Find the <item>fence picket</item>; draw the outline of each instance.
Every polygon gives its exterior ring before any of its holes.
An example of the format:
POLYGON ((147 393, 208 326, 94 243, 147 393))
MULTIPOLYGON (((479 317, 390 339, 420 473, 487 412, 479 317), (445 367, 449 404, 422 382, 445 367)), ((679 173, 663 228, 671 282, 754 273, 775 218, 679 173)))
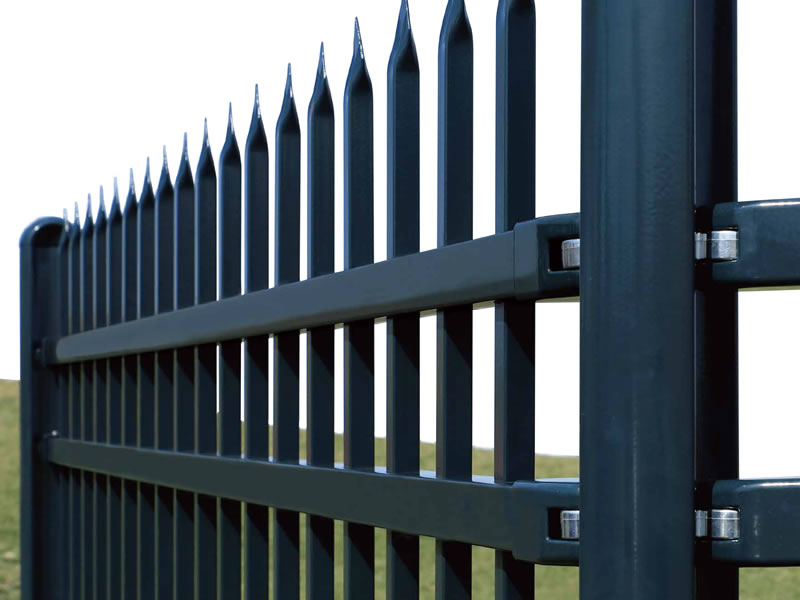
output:
MULTIPOLYGON (((415 43, 411 26, 408 0, 402 0, 393 46, 388 64, 387 143, 387 256, 390 259, 420 252, 420 72, 415 43)), ((420 399, 420 326, 418 313, 388 317, 386 322, 387 342, 387 472, 396 474, 419 475, 420 399)), ((396 531, 387 531, 387 566, 386 595, 389 600, 413 599, 419 597, 419 538, 396 531)))
MULTIPOLYGON (((174 252, 174 305, 176 310, 194 305, 194 289, 195 267, 194 253, 195 235, 195 216, 194 183, 188 156, 188 139, 184 133, 182 155, 174 186, 174 252)), ((176 490, 174 512, 175 527, 174 534, 175 552, 174 575, 174 599, 194 598, 194 564, 195 542, 194 534, 195 504, 194 496, 191 492, 176 490)), ((185 347, 175 350, 174 376, 175 398, 175 451, 188 453, 195 451, 194 348, 185 347)))
MULTIPOLYGON (((315 84, 308 110, 308 149, 307 164, 308 188, 307 219, 308 279, 334 272, 334 189, 335 177, 334 148, 334 110, 325 65, 324 46, 321 46, 315 84)), ((333 407, 334 403, 334 326, 330 325, 307 330, 307 460, 310 465, 332 467, 334 459, 333 407)), ((308 514, 306 521, 306 597, 334 600, 334 528, 332 520, 308 514)))
MULTIPOLYGON (((438 244, 444 246, 472 239, 473 101, 473 56, 472 33, 463 0, 449 0, 442 27, 439 49, 439 139, 438 244)), ((467 305, 437 311, 437 421, 436 466, 437 476, 452 479, 471 480, 472 416, 472 305, 467 305)), ((436 540, 436 598, 471 598, 471 547, 457 542, 436 540)))
MULTIPOLYGON (((219 289, 221 298, 239 295, 241 291, 241 159, 233 126, 232 107, 229 106, 228 126, 225 141, 220 155, 219 200, 219 289)), ((235 340, 221 343, 219 361, 219 452, 220 456, 241 457, 241 422, 240 415, 241 393, 241 341, 235 340)), ((240 502, 222 498, 219 502, 219 552, 220 576, 218 598, 224 599, 241 597, 241 562, 242 506, 240 502)))
MULTIPOLYGON (((155 241, 154 276, 156 312, 160 314, 174 309, 174 190, 169 172, 165 147, 163 153, 162 167, 155 194, 155 241)), ((174 489, 166 486, 157 486, 156 493, 155 531, 156 576, 155 600, 166 600, 173 597, 174 512, 174 489)), ((156 446, 159 450, 170 451, 174 449, 174 356, 174 351, 169 350, 156 353, 155 394, 155 436, 156 446)))
MULTIPOLYGON (((496 71, 496 232, 511 231, 517 223, 535 218, 535 114, 536 32, 535 9, 530 0, 501 0, 498 5, 496 42, 497 46, 496 71)), ((534 478, 535 352, 535 302, 506 300, 495 304, 495 478, 499 483, 534 478)), ((497 551, 495 558, 495 596, 497 600, 519 600, 534 596, 534 570, 531 564, 516 560, 510 552, 497 551)))
MULTIPOLYGON (((132 168, 128 193, 122 216, 122 285, 123 319, 128 322, 137 319, 138 305, 138 209, 132 168)), ((138 482, 126 479, 123 483, 122 512, 123 534, 123 560, 121 597, 125 600, 134 600, 137 596, 138 564, 137 520, 138 510, 138 482)), ((122 446, 135 446, 137 442, 138 355, 129 355, 122 358, 122 446)))
MULTIPOLYGON (((245 148, 244 190, 245 196, 244 213, 245 229, 245 292, 269 288, 269 150, 261 113, 258 89, 256 85, 253 111, 245 148)), ((245 416, 244 455, 250 458, 265 460, 269 458, 268 434, 269 360, 269 335, 244 340, 245 416)), ((245 566, 244 599, 249 600, 263 600, 268 597, 269 585, 269 508, 254 504, 247 504, 245 508, 245 566)))
MULTIPOLYGON (((291 67, 289 65, 283 103, 276 127, 275 234, 275 282, 277 286, 299 281, 300 204, 300 130, 292 85, 291 67)), ((299 458, 299 331, 277 334, 274 339, 274 360, 273 459, 280 462, 297 463, 299 458)), ((274 598, 290 600, 299 598, 299 515, 295 512, 275 509, 273 531, 274 541, 274 598)))
MULTIPOLYGON (((137 228, 138 304, 137 319, 145 318, 155 314, 155 202, 148 158, 144 182, 139 200, 137 228)), ((138 555, 137 596, 139 600, 147 600, 155 595, 155 486, 145 483, 139 483, 137 502, 138 506, 137 528, 138 532, 138 555)), ((155 448, 155 354, 151 352, 138 355, 137 446, 145 448, 155 448)))

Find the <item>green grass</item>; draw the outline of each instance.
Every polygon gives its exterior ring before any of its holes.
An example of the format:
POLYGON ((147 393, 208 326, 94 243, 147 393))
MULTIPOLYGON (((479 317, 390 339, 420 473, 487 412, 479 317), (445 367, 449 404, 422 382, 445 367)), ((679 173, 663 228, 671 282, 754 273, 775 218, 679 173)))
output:
MULTIPOLYGON (((19 403, 17 382, 0 381, 0 600, 15 600, 19 598, 19 486, 18 479, 19 457, 18 420, 19 403)), ((780 568, 776 569, 744 569, 740 571, 741 598, 748 600, 800 600, 800 568, 780 568)), ((578 569, 563 567, 540 567, 536 566, 536 591, 538 600, 565 600, 578 598, 578 569)), ((473 551, 473 599, 486 600, 493 598, 494 574, 494 552, 477 547, 473 551)), ((423 537, 421 544, 420 567, 420 582, 421 598, 429 599, 434 597, 434 541, 423 537)), ((541 477, 573 477, 578 475, 578 459, 536 457, 537 474, 541 477)), ((385 583, 385 532, 378 530, 376 534, 376 598, 383 598, 385 583)), ((493 469, 493 459, 491 451, 475 450, 473 454, 474 473, 491 476, 493 469)), ((342 526, 337 521, 335 549, 337 589, 342 590, 342 526)), ((423 469, 433 470, 435 461, 434 446, 424 443, 421 447, 420 461, 423 469)), ((385 440, 376 440, 376 463, 385 464, 385 440)), ((343 450, 341 437, 337 437, 336 460, 342 461, 343 450)), ((301 432, 301 447, 306 446, 301 432)))

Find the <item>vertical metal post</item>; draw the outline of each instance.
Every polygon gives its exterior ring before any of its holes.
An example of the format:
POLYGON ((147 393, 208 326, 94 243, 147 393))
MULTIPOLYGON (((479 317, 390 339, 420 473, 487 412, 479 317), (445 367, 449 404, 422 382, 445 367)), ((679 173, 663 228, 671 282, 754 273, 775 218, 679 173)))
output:
MULTIPOLYGON (((174 310, 174 191, 169 173, 166 152, 164 147, 162 167, 155 195, 155 307, 157 314, 174 310)), ((174 489, 160 485, 156 491, 156 512, 155 517, 156 553, 156 600, 166 600, 172 598, 173 590, 174 516, 174 489)), ((156 400, 155 417, 156 421, 155 434, 156 447, 163 451, 172 451, 174 447, 174 394, 173 375, 174 350, 167 350, 156 353, 155 396, 156 400)))
MULTIPOLYGON (((226 137, 219 159, 220 170, 219 225, 219 291, 222 298, 241 295, 241 236, 242 214, 241 201, 242 175, 241 158, 232 122, 232 109, 229 105, 229 117, 226 137)), ((220 343, 219 372, 219 455, 237 458, 241 457, 241 343, 238 339, 220 343)), ((218 547, 219 562, 218 599, 241 598, 241 562, 242 506, 240 502, 223 498, 219 502, 218 520, 220 529, 218 547)))
MULTIPOLYGON (((473 187, 473 53, 472 32, 463 0, 449 0, 444 18, 439 44, 438 221, 438 243, 440 247, 472 239, 473 187)), ((451 479, 472 480, 472 305, 466 305, 437 311, 437 419, 436 468, 437 476, 451 479)), ((472 565, 471 546, 456 542, 436 540, 436 597, 442 599, 471 598, 472 565)))
MULTIPOLYGON (((83 571, 81 547, 81 508, 80 504, 81 484, 81 474, 78 469, 70 469, 68 535, 70 547, 68 560, 69 568, 68 595, 73 600, 81 599, 81 575, 83 571)), ((80 324, 80 226, 77 203, 76 202, 74 220, 71 228, 68 248, 69 278, 68 322, 67 333, 78 333, 80 324)), ((68 388, 68 423, 67 436, 72 439, 80 439, 80 390, 81 368, 80 363, 73 363, 69 365, 68 388)))
MULTIPOLYGON (((94 505, 95 531, 94 535, 95 559, 94 569, 95 579, 93 591, 94 597, 100 600, 108 597, 108 517, 107 513, 108 499, 108 477, 97 473, 94 484, 94 505)), ((107 326, 107 269, 106 258, 107 234, 106 211, 103 190, 101 186, 100 191, 100 204, 93 239, 93 283, 94 293, 93 322, 95 328, 107 326)), ((100 443, 108 443, 107 410, 108 359, 100 359, 94 362, 94 430, 92 439, 100 443)))
MULTIPOLYGON (((217 297, 217 246, 216 242, 217 178, 209 141, 206 121, 204 128, 202 147, 195 175, 195 231, 194 247, 195 305, 216 301, 217 297)), ((216 454, 217 450, 217 343, 201 344, 195 348, 194 388, 195 410, 195 452, 202 454, 216 454)), ((195 498, 195 592, 198 600, 210 600, 217 596, 217 497, 197 494, 195 498)))
MULTIPOLYGON (((315 85, 308 109, 307 202, 307 271, 309 279, 334 272, 334 215, 335 169, 334 110, 325 66, 324 47, 321 46, 315 85)), ((334 458, 334 325, 309 329, 306 334, 307 348, 307 461, 311 466, 333 467, 334 458)), ((306 594, 308 598, 334 599, 334 529, 332 519, 308 515, 306 522, 306 594)))
MULTIPOLYGON (((292 86, 291 71, 289 67, 281 112, 276 127, 275 236, 275 286, 299 281, 300 229, 300 130, 292 86)), ((273 457, 276 461, 297 463, 299 458, 299 331, 277 334, 274 339, 274 367, 273 457)), ((300 594, 299 575, 299 514, 289 511, 275 509, 273 526, 274 560, 274 597, 283 600, 297 600, 300 594)))
MULTIPOLYGON (((245 203, 244 207, 245 247, 245 291, 250 292, 269 288, 269 172, 270 162, 268 144, 261 113, 258 91, 256 87, 253 111, 245 148, 245 203)), ((244 340, 245 416, 245 434, 244 453, 246 457, 264 460, 269 459, 268 436, 268 404, 269 388, 268 369, 269 335, 244 340)), ((269 523, 269 508, 248 503, 245 509, 245 569, 244 600, 263 600, 268 597, 269 523)))
MULTIPOLYGON (((705 483, 713 480, 738 478, 738 294, 736 289, 724 289, 707 285, 708 280, 701 274, 695 296, 695 417, 696 442, 695 475, 698 485, 698 506, 711 507, 711 486, 705 483)), ((695 4, 695 66, 696 170, 695 207, 709 209, 716 203, 737 201, 737 0, 712 0, 695 4)), ((700 542, 697 547, 696 599, 701 600, 733 600, 739 598, 738 569, 733 566, 710 562, 710 543, 700 542)), ((710 229, 710 222, 704 222, 701 227, 710 229)))
MULTIPOLYGON (((374 259, 373 211, 374 197, 373 113, 372 86, 366 64, 359 25, 356 19, 353 52, 344 95, 344 228, 345 248, 344 255, 345 270, 372 263, 374 259)), ((344 324, 344 459, 346 467, 367 470, 374 468, 374 319, 344 324)), ((344 598, 370 599, 374 597, 374 528, 364 525, 344 523, 344 598)))
MULTIPOLYGON (((138 209, 133 174, 131 169, 129 188, 122 217, 122 316, 124 321, 131 321, 137 319, 138 307, 138 209)), ((137 544, 137 508, 138 482, 126 479, 123 484, 122 512, 123 534, 123 560, 121 597, 125 600, 134 600, 137 595, 138 565, 137 544)), ((137 442, 138 355, 129 355, 122 358, 122 444, 126 446, 135 446, 137 442)))
MULTIPOLYGON (((94 474, 85 470, 82 474, 81 489, 81 562, 83 566, 81 573, 81 588, 83 597, 96 596, 93 589, 94 575, 94 517, 93 512, 94 490, 94 474)), ((94 227, 91 203, 91 197, 88 198, 86 216, 80 239, 80 331, 86 331, 93 328, 93 251, 94 227)), ((84 441, 91 440, 93 435, 93 399, 94 385, 93 381, 94 361, 83 361, 80 366, 80 438, 84 441)))
MULTIPOLYGON (((532 0, 500 0, 497 13, 496 152, 496 232, 501 233, 513 229, 515 223, 535 218, 535 157, 536 27, 535 10, 532 0)), ((495 482, 507 482, 534 478, 535 356, 535 303, 509 300, 495 303, 495 482)), ((500 600, 520 600, 533 597, 534 565, 515 560, 511 553, 498 551, 495 556, 495 599, 500 600)))
MULTIPOLYGON (((387 257, 392 258, 420 252, 420 78, 418 58, 410 22, 408 0, 403 0, 388 68, 387 147, 387 257)), ((387 472, 408 475, 419 475, 420 397, 420 326, 418 313, 387 317, 387 472)), ((389 600, 412 600, 419 597, 419 538, 388 530, 386 551, 387 571, 386 595, 389 600)))
POLYGON ((581 501, 580 586, 582 599, 661 600, 694 596, 694 341, 693 70, 694 2, 690 0, 583 0, 583 63, 581 212, 581 501))
MULTIPOLYGON (((181 159, 175 182, 174 213, 174 306, 176 310, 194 305, 194 282, 195 262, 194 257, 195 223, 194 184, 188 156, 187 137, 185 133, 181 159)), ((176 490, 174 509, 174 542, 175 546, 174 573, 174 599, 194 598, 194 493, 176 490)), ((175 400, 174 416, 175 424, 175 451, 180 452, 194 452, 195 446, 194 434, 195 420, 194 385, 194 348, 190 347, 175 350, 174 376, 175 400)))
MULTIPOLYGON (((137 319, 145 318, 154 315, 156 294, 155 285, 155 202, 150 173, 150 164, 148 158, 144 182, 139 201, 137 232, 137 254, 138 302, 137 319)), ((155 558, 156 554, 155 539, 155 486, 139 482, 138 487, 138 515, 137 519, 138 549, 137 600, 149 600, 155 595, 155 558)), ((137 446, 152 449, 155 445, 155 353, 149 352, 138 356, 137 446)))
MULTIPOLYGON (((122 220, 118 190, 115 178, 113 201, 109 210, 106 228, 106 309, 109 326, 121 322, 123 305, 122 296, 122 220)), ((121 597, 122 565, 122 480, 115 477, 108 477, 108 570, 107 593, 108 598, 117 598, 121 597)), ((108 386, 106 407, 108 443, 119 445, 121 441, 122 423, 121 411, 122 397, 122 358, 112 358, 107 361, 108 365, 107 376, 108 386)))
POLYGON ((20 429, 20 518, 21 600, 38 600, 63 595, 65 581, 63 548, 65 512, 59 509, 65 502, 65 477, 39 453, 39 445, 46 436, 58 430, 62 425, 59 415, 59 379, 57 371, 44 367, 41 342, 43 338, 60 334, 63 294, 53 294, 63 283, 60 265, 67 222, 53 217, 36 221, 26 229, 20 240, 20 324, 21 340, 20 429))

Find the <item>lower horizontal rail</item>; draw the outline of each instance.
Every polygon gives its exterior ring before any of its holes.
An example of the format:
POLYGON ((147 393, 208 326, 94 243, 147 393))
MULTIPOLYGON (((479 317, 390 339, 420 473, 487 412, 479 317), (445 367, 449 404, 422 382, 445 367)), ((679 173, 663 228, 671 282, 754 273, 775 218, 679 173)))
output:
POLYGON ((577 508, 578 486, 576 480, 519 482, 511 486, 494 484, 490 478, 477 478, 472 482, 444 480, 425 475, 418 477, 391 475, 378 471, 362 471, 340 468, 324 468, 264 461, 142 449, 55 438, 46 441, 47 459, 56 464, 187 491, 377 527, 394 531, 510 551, 519 559, 542 564, 577 565, 577 542, 554 539, 550 533, 558 529, 558 516, 563 509, 577 508))

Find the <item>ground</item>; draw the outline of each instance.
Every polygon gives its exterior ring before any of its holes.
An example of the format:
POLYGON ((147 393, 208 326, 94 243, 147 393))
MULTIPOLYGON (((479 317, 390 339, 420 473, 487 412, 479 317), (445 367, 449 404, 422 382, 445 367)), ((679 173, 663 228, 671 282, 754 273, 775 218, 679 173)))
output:
MULTIPOLYGON (((0 381, 0 600, 15 600, 19 598, 19 484, 18 480, 19 458, 18 418, 19 412, 18 383, 0 381)), ((748 600, 800 600, 800 568, 784 569, 747 569, 741 571, 741 598, 748 600)), ((536 567, 536 596, 538 600, 565 600, 578 598, 578 569, 564 567, 536 567)), ((473 599, 484 600, 493 598, 494 572, 494 557, 492 551, 476 547, 473 551, 473 599)), ((537 474, 542 477, 569 477, 578 475, 578 459, 537 457, 537 474)), ((423 539, 421 546, 421 598, 433 598, 434 566, 434 545, 432 539, 423 539)), ((384 560, 385 534, 379 530, 376 534, 376 598, 384 598, 385 572, 384 560)), ((493 462, 491 451, 475 450, 473 454, 474 471, 478 474, 492 474, 493 462)), ((342 545, 341 524, 337 522, 336 535, 337 589, 341 590, 342 545)), ((434 446, 423 444, 421 450, 422 469, 434 470, 434 446)), ((376 440, 376 462, 385 465, 385 440, 376 440)), ((342 439, 337 437, 337 460, 342 461, 342 439)))

